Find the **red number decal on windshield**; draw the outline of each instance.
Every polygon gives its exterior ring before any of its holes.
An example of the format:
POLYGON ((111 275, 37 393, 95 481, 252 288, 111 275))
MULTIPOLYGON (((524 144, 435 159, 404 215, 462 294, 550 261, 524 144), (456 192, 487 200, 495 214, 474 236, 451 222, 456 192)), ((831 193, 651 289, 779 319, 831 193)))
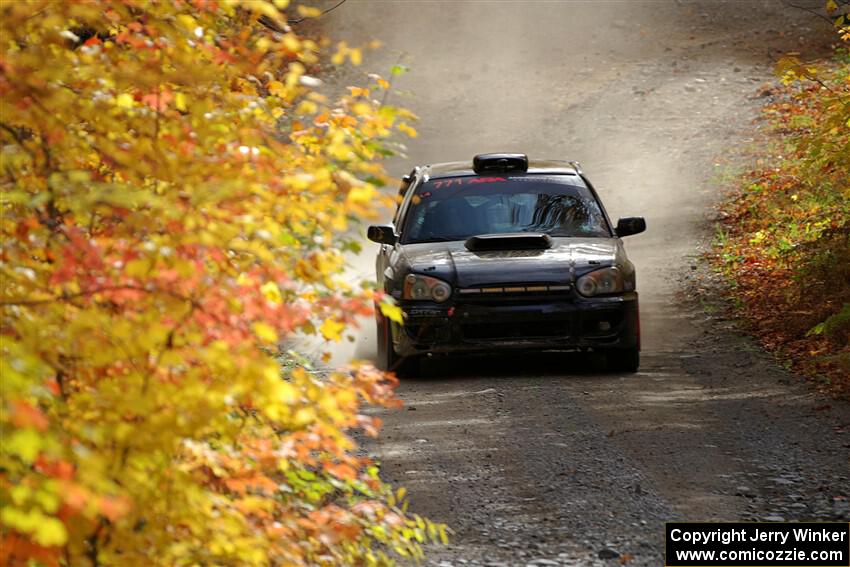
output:
POLYGON ((464 182, 462 179, 442 179, 444 180, 433 181, 433 187, 437 189, 446 187, 450 187, 454 185, 460 185, 464 182))

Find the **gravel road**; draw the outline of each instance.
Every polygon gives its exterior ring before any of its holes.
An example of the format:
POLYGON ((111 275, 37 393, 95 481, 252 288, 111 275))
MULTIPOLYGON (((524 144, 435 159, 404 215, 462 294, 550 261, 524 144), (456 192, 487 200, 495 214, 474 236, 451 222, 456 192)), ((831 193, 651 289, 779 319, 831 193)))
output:
MULTIPOLYGON (((521 151, 535 157, 578 159, 597 187, 612 216, 644 215, 649 231, 626 242, 638 270, 644 346, 642 371, 634 376, 602 373, 590 362, 565 355, 490 357, 428 361, 425 378, 404 382, 398 390, 407 408, 381 414, 386 423, 382 436, 366 447, 382 464, 386 479, 409 488, 412 510, 449 525, 456 532, 449 547, 435 549, 428 560, 436 564, 545 565, 663 565, 663 522, 669 520, 850 520, 850 406, 818 397, 720 317, 712 316, 688 295, 710 227, 706 220, 727 167, 715 161, 752 141, 753 122, 775 59, 785 51, 819 52, 815 38, 828 36, 820 20, 777 2, 441 2, 352 0, 323 18, 329 34, 355 45, 377 37, 386 43, 357 73, 382 72, 401 60, 413 70, 397 80, 392 102, 409 107, 420 116, 419 137, 408 143, 409 160, 395 160, 390 169, 399 176, 416 163, 464 159, 485 151, 521 151)), ((336 361, 374 356, 373 326, 367 323, 351 349, 337 351, 336 361)), ((371 276, 373 248, 367 248, 354 271, 371 276)))

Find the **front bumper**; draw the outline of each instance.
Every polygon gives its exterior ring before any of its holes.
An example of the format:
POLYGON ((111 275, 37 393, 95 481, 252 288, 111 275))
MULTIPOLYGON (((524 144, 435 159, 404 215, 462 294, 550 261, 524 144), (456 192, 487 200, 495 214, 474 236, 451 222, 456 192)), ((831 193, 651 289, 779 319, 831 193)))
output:
POLYGON ((639 328, 638 293, 632 292, 617 296, 585 299, 572 292, 568 297, 525 300, 498 299, 483 301, 449 301, 444 304, 417 302, 404 302, 401 306, 406 315, 404 326, 392 325, 393 346, 397 354, 403 357, 431 353, 462 353, 489 352, 506 349, 533 350, 573 350, 589 348, 639 348, 639 328))

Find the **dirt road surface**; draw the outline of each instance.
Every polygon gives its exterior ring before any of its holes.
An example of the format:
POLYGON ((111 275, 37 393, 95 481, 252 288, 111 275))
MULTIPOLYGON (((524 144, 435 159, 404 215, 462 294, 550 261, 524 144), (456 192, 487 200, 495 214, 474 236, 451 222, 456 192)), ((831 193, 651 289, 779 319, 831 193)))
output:
MULTIPOLYGON (((564 355, 487 357, 429 362, 424 379, 403 382, 399 390, 407 409, 383 413, 384 433, 366 449, 381 461, 386 479, 409 488, 412 509, 455 530, 450 547, 434 550, 428 561, 445 564, 564 565, 662 565, 664 520, 850 520, 850 412, 846 404, 821 399, 730 327, 683 297, 710 227, 704 220, 717 196, 718 177, 727 171, 715 161, 735 146, 746 147, 760 98, 758 89, 770 76, 772 63, 784 51, 817 52, 812 39, 824 31, 820 20, 777 2, 441 2, 352 0, 324 17, 328 32, 355 45, 377 37, 386 43, 357 73, 387 72, 399 60, 413 70, 396 81, 392 102, 409 107, 420 116, 419 137, 408 143, 409 159, 392 161, 392 172, 401 176, 414 164, 463 159, 485 151, 520 151, 539 158, 578 159, 596 185, 612 217, 644 215, 649 225, 647 233, 627 239, 627 249, 638 268, 643 334, 643 366, 637 375, 609 374, 564 355)), ((368 323, 351 349, 338 352, 336 361, 374 356, 373 326, 368 323)), ((373 248, 368 248, 354 270, 372 278, 373 248)))

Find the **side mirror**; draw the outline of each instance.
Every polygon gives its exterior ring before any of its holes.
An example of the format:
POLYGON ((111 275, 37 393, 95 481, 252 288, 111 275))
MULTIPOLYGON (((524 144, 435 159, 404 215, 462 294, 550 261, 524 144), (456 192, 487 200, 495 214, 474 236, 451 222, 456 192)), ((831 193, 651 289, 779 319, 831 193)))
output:
POLYGON ((623 237, 640 233, 646 231, 646 223, 644 217, 627 217, 618 219, 617 227, 615 231, 618 237, 623 237))
POLYGON ((396 243, 397 239, 393 225, 373 225, 368 227, 367 236, 368 239, 374 242, 383 244, 392 245, 396 243))

